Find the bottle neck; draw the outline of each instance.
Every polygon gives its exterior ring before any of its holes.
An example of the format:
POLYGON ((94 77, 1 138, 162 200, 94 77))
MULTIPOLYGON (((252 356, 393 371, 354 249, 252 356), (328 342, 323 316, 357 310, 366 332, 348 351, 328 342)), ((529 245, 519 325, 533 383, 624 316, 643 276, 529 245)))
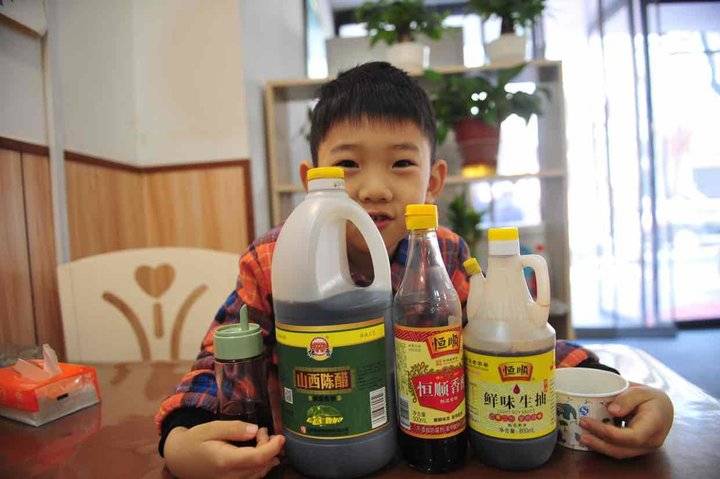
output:
POLYGON ((497 285, 502 285, 502 293, 524 298, 529 294, 519 255, 490 255, 488 258, 488 266, 487 270, 488 280, 497 285))
POLYGON ((416 230, 410 232, 408 256, 402 282, 394 299, 393 320, 398 324, 414 327, 432 327, 459 326, 462 322, 462 310, 460 302, 449 276, 441 254, 436 231, 432 229, 416 230))
POLYGON ((519 255, 488 255, 488 275, 499 275, 510 274, 513 266, 519 259, 519 255))
POLYGON ((407 263, 406 268, 418 268, 422 265, 431 266, 436 266, 444 264, 442 256, 439 247, 436 230, 434 229, 425 229, 421 230, 414 230, 410 232, 409 241, 409 246, 407 263))

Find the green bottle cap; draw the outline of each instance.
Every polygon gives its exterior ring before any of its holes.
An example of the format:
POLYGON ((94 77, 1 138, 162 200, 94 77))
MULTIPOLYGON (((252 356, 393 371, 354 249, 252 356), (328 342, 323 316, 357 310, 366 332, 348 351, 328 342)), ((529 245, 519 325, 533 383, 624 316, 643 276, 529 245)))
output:
POLYGON ((258 324, 248 322, 248 318, 247 305, 243 305, 240 310, 240 323, 222 326, 217 329, 214 334, 214 354, 216 359, 221 360, 238 360, 251 358, 262 354, 263 350, 263 343, 261 331, 258 324))

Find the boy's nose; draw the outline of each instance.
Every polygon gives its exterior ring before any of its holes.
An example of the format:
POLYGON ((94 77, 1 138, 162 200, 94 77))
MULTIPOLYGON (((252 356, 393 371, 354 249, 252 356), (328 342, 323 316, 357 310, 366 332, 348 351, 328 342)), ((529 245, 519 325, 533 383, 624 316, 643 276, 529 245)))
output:
POLYGON ((377 179, 364 181, 360 186, 358 190, 358 199, 363 202, 389 202, 392 198, 392 192, 386 183, 377 179))

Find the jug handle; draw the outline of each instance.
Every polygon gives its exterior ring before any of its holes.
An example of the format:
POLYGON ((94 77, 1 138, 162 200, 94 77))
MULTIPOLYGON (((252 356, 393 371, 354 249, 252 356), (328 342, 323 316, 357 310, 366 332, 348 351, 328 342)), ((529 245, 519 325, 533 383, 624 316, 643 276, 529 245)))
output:
POLYGON ((391 291, 392 289, 390 265, 387 250, 381 235, 375 224, 367 212, 358 205, 353 205, 353 207, 349 207, 346 215, 346 219, 352 222, 359 230, 367 244, 371 255, 374 276, 373 283, 367 287, 380 291, 391 291))
MULTIPOLYGON (((374 277, 373 281, 367 288, 380 291, 392 291, 391 276, 387 250, 380 234, 370 216, 359 206, 354 204, 345 206, 337 211, 332 215, 326 216, 321 223, 313 225, 310 234, 311 244, 320 245, 316 239, 324 227, 327 222, 340 220, 352 222, 359 230, 367 244, 370 252, 373 267, 374 277), (379 255, 374 251, 381 251, 379 255)), ((314 268, 315 263, 311 260, 310 264, 314 268)), ((312 277, 317 277, 314 271, 312 277)), ((316 255, 322 253, 318 251, 316 255)))
POLYGON ((532 268, 536 276, 537 290, 537 301, 531 299, 528 305, 529 309, 532 313, 531 316, 535 321, 544 323, 548 319, 550 300, 550 296, 549 275, 546 261, 542 256, 534 254, 529 255, 520 255, 520 261, 523 267, 528 267, 532 268))

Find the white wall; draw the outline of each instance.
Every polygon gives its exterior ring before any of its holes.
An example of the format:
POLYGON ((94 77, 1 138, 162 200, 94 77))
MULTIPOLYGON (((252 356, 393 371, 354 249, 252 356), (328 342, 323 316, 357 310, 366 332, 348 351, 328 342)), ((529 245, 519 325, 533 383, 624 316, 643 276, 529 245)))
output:
POLYGON ((0 22, 0 136, 47 146, 47 136, 45 119, 41 39, 0 22))
POLYGON ((68 0, 58 4, 61 79, 66 149, 126 163, 146 166, 244 158, 249 156, 246 121, 239 8, 236 0, 201 1, 135 0, 131 2, 107 0, 68 0))
MULTIPOLYGON (((254 216, 258 235, 263 233, 270 228, 270 216, 264 128, 264 109, 263 104, 264 86, 268 80, 305 77, 305 60, 303 6, 303 1, 271 0, 255 1, 237 0, 240 6, 241 29, 243 52, 250 157, 252 161, 254 216)), ((300 115, 305 115, 304 110, 300 110, 300 115)))
POLYGON ((237 0, 185 0, 180 2, 136 0, 133 4, 134 60, 133 68, 137 120, 137 161, 144 165, 244 158, 249 156, 243 75, 241 25, 237 0))
POLYGON ((67 0, 56 3, 58 48, 59 78, 62 96, 64 138, 66 149, 120 162, 133 164, 137 161, 135 97, 133 67, 134 45, 132 23, 132 3, 123 1, 98 0, 67 0))
MULTIPOLYGON (((264 131, 263 90, 267 80, 305 77, 303 6, 301 1, 191 0, 174 1, 156 0, 113 1, 109 0, 51 0, 57 13, 52 24, 58 55, 58 88, 62 113, 63 144, 66 149, 129 164, 152 165, 241 158, 251 158, 254 213, 257 232, 264 232, 270 225, 264 131)), ((0 25, 0 135, 46 145, 40 41, 0 25)))
POLYGON ((0 15, 8 18, 35 32, 39 36, 44 35, 47 29, 47 24, 44 5, 44 0, 26 0, 16 1, 12 0, 10 1, 0 2, 0 15))

